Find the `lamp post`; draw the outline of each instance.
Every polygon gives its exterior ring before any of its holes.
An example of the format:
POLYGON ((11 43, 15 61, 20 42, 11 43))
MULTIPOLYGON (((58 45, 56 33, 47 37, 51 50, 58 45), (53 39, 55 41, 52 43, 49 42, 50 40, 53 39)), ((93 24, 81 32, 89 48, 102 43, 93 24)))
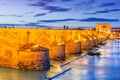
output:
POLYGON ((27 31, 27 43, 29 43, 29 37, 30 33, 31 32, 27 31))

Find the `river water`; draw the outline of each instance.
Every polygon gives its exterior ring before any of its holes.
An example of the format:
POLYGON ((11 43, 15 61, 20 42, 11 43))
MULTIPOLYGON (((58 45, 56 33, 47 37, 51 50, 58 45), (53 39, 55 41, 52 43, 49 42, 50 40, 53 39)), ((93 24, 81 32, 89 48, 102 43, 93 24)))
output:
POLYGON ((71 69, 65 73, 53 78, 52 80, 120 80, 120 40, 110 40, 112 41, 107 41, 107 43, 106 45, 99 48, 99 51, 103 54, 100 56, 89 56, 87 55, 72 62, 62 67, 59 66, 62 65, 56 62, 57 64, 58 65, 52 68, 48 71, 27 71, 17 70, 9 68, 0 67, 0 80, 47 80, 48 77, 51 77, 67 69, 71 69))
POLYGON ((68 72, 58 77, 53 79, 54 80, 120 80, 120 40, 114 40, 112 41, 107 41, 107 43, 104 47, 103 45, 99 50, 102 54, 102 56, 86 56, 64 67, 71 67, 72 69, 68 72))

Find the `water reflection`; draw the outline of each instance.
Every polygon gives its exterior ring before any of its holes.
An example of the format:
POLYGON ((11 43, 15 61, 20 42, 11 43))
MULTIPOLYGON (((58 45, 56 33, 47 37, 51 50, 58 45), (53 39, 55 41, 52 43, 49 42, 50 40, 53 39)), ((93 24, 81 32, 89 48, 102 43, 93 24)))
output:
POLYGON ((25 71, 12 69, 0 67, 0 80, 45 80, 47 75, 47 71, 25 71))
MULTIPOLYGON (((0 80, 46 80, 46 78, 54 75, 66 69, 71 68, 73 69, 70 71, 58 77, 53 79, 54 80, 120 80, 120 75, 119 77, 120 71, 120 40, 115 40, 113 41, 108 41, 106 45, 101 47, 99 50, 103 55, 101 56, 86 56, 75 61, 65 66, 61 67, 59 66, 64 63, 63 62, 53 61, 52 64, 54 64, 49 71, 26 71, 18 70, 7 68, 0 67, 0 80)), ((68 59, 72 59, 71 57, 68 59)))
POLYGON ((95 56, 94 57, 88 56, 86 56, 66 66, 67 67, 72 67, 72 70, 66 74, 58 78, 54 79, 55 80, 120 80, 120 75, 119 77, 120 71, 120 40, 115 40, 111 41, 108 41, 106 45, 101 47, 99 50, 103 55, 99 57, 95 56))

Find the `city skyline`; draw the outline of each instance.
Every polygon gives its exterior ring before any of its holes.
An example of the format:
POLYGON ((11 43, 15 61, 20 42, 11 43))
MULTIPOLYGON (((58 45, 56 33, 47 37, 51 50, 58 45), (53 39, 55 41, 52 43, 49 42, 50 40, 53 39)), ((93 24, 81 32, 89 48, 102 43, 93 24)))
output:
POLYGON ((0 0, 0 26, 10 26, 14 25, 15 26, 21 26, 25 27, 30 26, 35 27, 33 26, 42 27, 63 27, 63 25, 68 25, 68 26, 73 28, 85 26, 90 27, 96 27, 94 26, 98 23, 109 23, 113 26, 111 27, 120 27, 120 19, 119 15, 120 9, 120 0, 103 0, 105 1, 97 0, 3 0, 5 1, 0 0))

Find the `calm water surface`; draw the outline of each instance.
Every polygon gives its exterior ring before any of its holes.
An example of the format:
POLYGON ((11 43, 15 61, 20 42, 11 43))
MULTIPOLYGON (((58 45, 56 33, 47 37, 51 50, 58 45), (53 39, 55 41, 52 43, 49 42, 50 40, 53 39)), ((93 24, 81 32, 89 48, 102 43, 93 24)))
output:
POLYGON ((113 41, 108 41, 106 45, 101 47, 99 50, 103 55, 99 57, 100 56, 93 56, 95 57, 90 56, 86 56, 79 59, 65 66, 61 67, 58 67, 62 64, 57 63, 59 62, 53 63, 57 66, 53 66, 50 71, 24 71, 18 70, 7 68, 0 67, 0 80, 48 80, 45 78, 53 76, 58 73, 64 71, 66 69, 72 68, 71 69, 71 70, 59 76, 52 79, 53 80, 120 80, 120 40, 115 40, 113 41))
POLYGON ((99 50, 103 55, 99 57, 100 56, 93 56, 95 57, 87 56, 86 56, 64 67, 68 67, 68 66, 72 68, 72 70, 68 72, 67 73, 60 76, 61 77, 54 78, 54 80, 120 80, 120 40, 116 40, 112 41, 108 41, 106 45, 101 47, 99 50))

